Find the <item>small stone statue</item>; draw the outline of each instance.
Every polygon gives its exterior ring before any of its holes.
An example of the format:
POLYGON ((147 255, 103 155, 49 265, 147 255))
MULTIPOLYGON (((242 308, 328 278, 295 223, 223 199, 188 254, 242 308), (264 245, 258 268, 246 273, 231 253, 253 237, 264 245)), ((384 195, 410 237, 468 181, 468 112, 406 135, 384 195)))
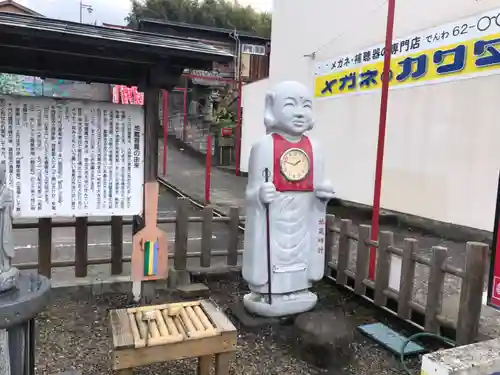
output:
POLYGON ((320 281, 324 275, 325 259, 324 253, 326 208, 328 201, 334 197, 334 190, 324 173, 324 159, 320 144, 305 134, 314 127, 312 108, 312 96, 307 88, 298 82, 287 81, 279 84, 266 96, 264 121, 268 134, 254 144, 250 152, 248 183, 246 190, 246 226, 242 270, 243 278, 248 282, 251 293, 244 296, 244 305, 247 310, 260 316, 275 317, 297 314, 313 309, 317 301, 317 296, 308 290, 314 281, 320 281), (270 249, 270 263, 266 267, 268 245, 270 249), (269 230, 269 244, 266 236, 269 230), (269 218, 269 228, 267 224, 267 214, 269 218))
POLYGON ((7 185, 7 179, 5 163, 3 161, 0 165, 0 293, 7 291, 18 286, 19 269, 12 267, 12 260, 14 253, 12 226, 13 194, 7 185))

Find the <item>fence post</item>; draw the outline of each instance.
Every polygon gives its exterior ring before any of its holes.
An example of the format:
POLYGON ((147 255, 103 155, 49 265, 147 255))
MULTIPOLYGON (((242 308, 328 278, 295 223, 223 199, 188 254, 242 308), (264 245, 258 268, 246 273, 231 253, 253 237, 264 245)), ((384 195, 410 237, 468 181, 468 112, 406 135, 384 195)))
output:
POLYGON ((38 220, 38 262, 39 260, 38 270, 39 274, 46 276, 50 279, 51 277, 51 261, 52 239, 52 219, 48 218, 42 218, 38 220))
POLYGON ((432 333, 439 333, 439 322, 437 316, 441 312, 443 287, 444 285, 445 273, 442 268, 447 256, 447 249, 439 246, 434 246, 430 265, 430 272, 428 282, 427 300, 425 312, 425 330, 432 333))
POLYGON ((75 225, 75 277, 87 277, 88 255, 88 217, 77 217, 75 225))
POLYGON ((329 265, 332 260, 333 249, 335 236, 334 230, 335 220, 335 215, 327 215, 326 219, 325 228, 325 272, 324 270, 325 275, 331 275, 329 271, 330 266, 329 265))
POLYGON ((404 241, 400 280, 400 288, 398 298, 398 316, 403 319, 410 319, 411 310, 409 304, 412 299, 416 264, 413 257, 418 249, 418 240, 410 238, 405 238, 404 241))
POLYGON ((187 266, 187 253, 188 231, 188 200, 185 198, 178 198, 178 206, 176 219, 175 236, 174 268, 177 270, 186 270, 187 266))
POLYGON ((464 345, 472 343, 476 338, 479 327, 480 316, 481 312, 483 288, 489 249, 488 245, 476 242, 468 242, 466 245, 466 258, 465 275, 462 281, 457 326, 457 345, 464 345))
POLYGON ((350 256, 350 250, 351 238, 349 237, 351 233, 351 220, 347 219, 341 219, 338 255, 337 266, 336 283, 339 285, 346 285, 347 281, 347 276, 345 272, 347 270, 350 256))
POLYGON ((355 281, 355 293, 359 295, 364 295, 366 292, 366 287, 364 282, 368 277, 369 255, 369 247, 367 243, 371 236, 371 225, 360 225, 358 231, 358 235, 357 256, 356 260, 355 281))
POLYGON ((119 216, 112 216, 111 221, 111 271, 112 275, 117 275, 122 274, 123 270, 123 217, 119 216))
POLYGON ((239 224, 239 207, 230 207, 229 217, 230 219, 228 227, 229 232, 228 241, 228 249, 227 264, 230 266, 237 266, 238 256, 239 224))
POLYGON ((200 267, 210 267, 211 263, 211 244, 213 229, 213 208, 210 206, 206 206, 203 211, 202 216, 203 216, 202 229, 201 250, 200 267))
POLYGON ((389 285, 391 255, 389 250, 389 246, 393 246, 393 232, 383 231, 380 234, 378 248, 378 253, 376 267, 375 290, 374 303, 379 306, 386 306, 387 298, 385 292, 389 285))

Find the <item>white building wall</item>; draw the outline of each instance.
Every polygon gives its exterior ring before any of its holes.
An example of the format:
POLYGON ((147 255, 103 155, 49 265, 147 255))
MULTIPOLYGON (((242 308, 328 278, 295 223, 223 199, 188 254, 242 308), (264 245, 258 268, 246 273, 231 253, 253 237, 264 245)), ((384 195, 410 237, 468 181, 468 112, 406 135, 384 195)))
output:
POLYGON ((264 97, 266 92, 270 89, 269 84, 269 79, 263 79, 243 86, 242 93, 242 105, 243 109, 242 124, 242 137, 240 170, 244 172, 248 172, 248 163, 251 147, 255 141, 265 134, 265 128, 263 123, 264 103, 264 97))
MULTIPOLYGON (((390 92, 381 204, 383 208, 442 221, 488 230, 493 226, 497 179, 500 166, 500 125, 494 114, 500 98, 500 74, 466 80, 393 90, 390 92)), ((291 79, 300 81, 312 88, 314 63, 367 48, 384 42, 388 1, 345 0, 275 0, 273 10, 272 49, 269 82, 249 84, 244 91, 244 118, 241 170, 247 171, 249 149, 258 136, 265 134, 262 119, 265 92, 276 82, 291 79), (248 117, 251 117, 252 128, 248 128, 248 117)), ((327 155, 327 171, 336 188, 339 198, 368 205, 372 204, 380 103, 380 91, 370 94, 315 101, 316 127, 312 134, 323 141, 327 155)), ((500 0, 422 0, 418 2, 407 0, 396 0, 395 38, 409 36, 415 32, 450 22, 488 10, 500 7, 500 0)))

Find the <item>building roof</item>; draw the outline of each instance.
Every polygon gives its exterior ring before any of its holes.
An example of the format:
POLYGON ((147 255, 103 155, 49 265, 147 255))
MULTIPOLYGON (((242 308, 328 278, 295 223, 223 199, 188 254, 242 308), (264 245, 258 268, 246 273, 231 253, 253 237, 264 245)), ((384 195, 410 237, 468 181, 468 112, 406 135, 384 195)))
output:
POLYGON ((129 30, 90 25, 60 20, 9 13, 0 13, 0 71, 5 72, 65 79, 135 85, 142 84, 145 76, 152 80, 156 75, 181 74, 184 68, 204 68, 214 61, 226 62, 232 60, 234 56, 229 52, 192 38, 186 38, 129 30))
POLYGON ((103 21, 102 26, 111 28, 120 29, 129 29, 129 27, 128 26, 112 24, 108 23, 104 23, 103 21))
POLYGON ((27 14, 35 16, 43 17, 44 16, 36 12, 31 9, 24 6, 20 4, 15 1, 11 0, 6 0, 4 1, 0 1, 0 7, 7 6, 9 5, 18 9, 27 14))
MULTIPOLYGON (((212 27, 165 20, 158 20, 147 18, 142 18, 138 20, 139 30, 143 30, 147 31, 152 30, 159 33, 161 29, 169 29, 176 30, 180 32, 203 32, 204 38, 205 39, 211 35, 214 36, 229 38, 236 33, 234 29, 229 29, 212 27)), ((254 42, 265 43, 271 40, 268 38, 262 37, 252 33, 240 32, 236 30, 240 40, 248 42, 254 42)))

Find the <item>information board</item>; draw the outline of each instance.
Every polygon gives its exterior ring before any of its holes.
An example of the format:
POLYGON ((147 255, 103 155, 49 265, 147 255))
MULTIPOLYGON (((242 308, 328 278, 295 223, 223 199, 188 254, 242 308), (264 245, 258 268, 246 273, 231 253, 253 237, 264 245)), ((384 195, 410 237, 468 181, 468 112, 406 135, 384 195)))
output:
POLYGON ((134 105, 118 105, 99 102, 60 100, 42 98, 0 96, 0 161, 6 162, 8 183, 14 194, 14 217, 47 217, 132 215, 142 213, 143 201, 143 161, 144 118, 142 108, 134 105))
POLYGON ((500 224, 500 172, 497 189, 496 207, 493 231, 493 239, 491 249, 491 253, 490 268, 488 284, 488 292, 487 305, 496 309, 500 309, 500 240, 499 236, 500 224))

